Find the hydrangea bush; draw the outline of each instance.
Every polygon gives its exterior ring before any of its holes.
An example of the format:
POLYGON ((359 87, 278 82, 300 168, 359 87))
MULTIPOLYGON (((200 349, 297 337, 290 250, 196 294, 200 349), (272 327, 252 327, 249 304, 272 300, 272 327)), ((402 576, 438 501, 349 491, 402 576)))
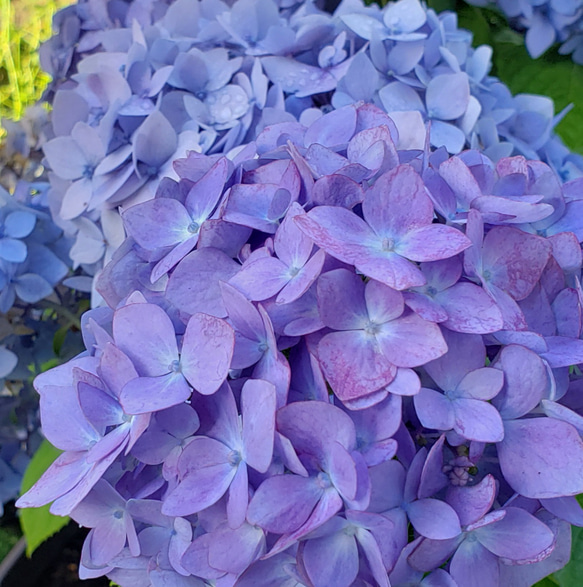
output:
POLYGON ((458 27, 455 13, 429 11, 416 0, 401 0, 382 9, 376 5, 366 6, 359 0, 346 0, 330 15, 311 3, 277 2, 273 0, 239 0, 229 5, 218 0, 162 2, 108 2, 104 0, 68 7, 55 19, 60 31, 43 49, 43 60, 56 79, 51 89, 53 138, 44 144, 45 161, 51 172, 50 206, 55 221, 75 242, 70 253, 74 267, 82 266, 89 275, 96 275, 126 237, 117 209, 152 199, 162 177, 174 174, 171 163, 191 150, 210 155, 225 153, 233 160, 241 147, 254 140, 266 126, 284 122, 308 125, 330 110, 365 100, 390 113, 400 135, 399 149, 423 149, 427 122, 431 122, 430 143, 433 148, 445 146, 451 155, 468 148, 479 150, 495 161, 514 154, 545 161, 566 180, 581 176, 583 161, 565 147, 553 130, 563 114, 555 114, 552 100, 543 96, 513 95, 503 83, 490 75, 491 47, 472 48, 472 34, 458 27))
MULTIPOLYGON (((41 141, 47 112, 39 106, 28 110, 25 118, 18 122, 2 121, 8 134, 0 152, 0 180, 12 193, 0 186, 0 479, 0 513, 3 504, 18 497, 23 473, 42 439, 39 429, 38 397, 31 384, 33 376, 55 362, 57 355, 64 359, 74 356, 82 349, 79 339, 70 330, 79 320, 72 314, 78 310, 79 295, 60 284, 69 273, 69 250, 72 244, 53 223, 47 206, 46 195, 49 185, 42 177, 38 145, 41 141)), ((79 277, 69 277, 72 286, 79 277)))
POLYGON ((575 496, 583 492, 583 420, 579 363, 583 363, 581 267, 581 178, 563 184, 548 164, 518 156, 493 161, 477 149, 450 155, 444 147, 432 150, 429 130, 421 148, 406 148, 402 126, 373 104, 358 101, 318 117, 269 123, 250 144, 229 157, 192 150, 173 164, 175 176, 161 179, 154 199, 123 207, 122 219, 128 235, 100 276, 96 287, 108 305, 87 311, 81 322, 86 352, 36 378, 44 435, 63 452, 34 487, 17 501, 20 508, 51 504, 53 514, 68 515, 90 530, 82 550, 81 577, 107 576, 120 586, 402 586, 531 585, 565 565, 571 552, 570 525, 583 526, 583 513, 575 496))

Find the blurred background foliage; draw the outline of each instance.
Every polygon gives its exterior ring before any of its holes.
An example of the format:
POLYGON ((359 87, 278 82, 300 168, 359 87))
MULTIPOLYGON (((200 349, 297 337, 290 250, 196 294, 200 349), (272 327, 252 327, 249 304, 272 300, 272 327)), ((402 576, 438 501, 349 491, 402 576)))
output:
POLYGON ((26 107, 32 104, 38 99, 50 78, 40 69, 37 50, 40 43, 51 36, 51 26, 53 14, 60 8, 71 3, 70 0, 0 0, 0 118, 8 117, 17 120, 21 117, 26 107))

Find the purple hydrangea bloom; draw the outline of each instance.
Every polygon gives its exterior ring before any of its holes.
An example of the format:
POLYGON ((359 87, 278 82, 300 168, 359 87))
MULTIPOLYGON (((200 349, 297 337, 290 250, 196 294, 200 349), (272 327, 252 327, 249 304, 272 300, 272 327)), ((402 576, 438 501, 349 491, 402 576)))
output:
MULTIPOLYGON (((422 148, 403 148, 403 118, 394 120, 379 107, 359 102, 297 121, 276 119, 258 131, 256 140, 228 156, 192 152, 172 163, 176 175, 160 181, 153 200, 123 200, 126 238, 96 282, 108 307, 88 311, 81 324, 87 351, 36 379, 45 436, 64 452, 17 504, 23 508, 49 503, 56 514, 70 514, 91 529, 82 554, 82 576, 106 575, 121 585, 310 585, 459 585, 472 580, 494 586, 510 579, 526 585, 565 564, 565 524, 583 524, 583 513, 573 496, 583 492, 583 417, 579 364, 583 364, 580 229, 577 219, 579 180, 563 185, 548 165, 519 156, 493 161, 475 149, 451 156, 444 147, 431 152, 426 129, 422 148), (70 426, 62 427, 62 409, 68 410, 70 426), (487 569, 477 579, 475 560, 487 569)), ((136 177, 162 161, 149 133, 161 132, 161 149, 173 136, 158 110, 133 131, 146 133, 126 152, 137 164, 136 177)), ((425 12, 391 9, 373 30, 388 43, 420 43, 425 12)), ((238 43, 246 50, 263 53, 276 19, 265 13, 265 28, 238 43)), ((333 40, 325 64, 333 70, 344 57, 333 40)), ((309 87, 305 78, 297 77, 297 87, 309 87)))

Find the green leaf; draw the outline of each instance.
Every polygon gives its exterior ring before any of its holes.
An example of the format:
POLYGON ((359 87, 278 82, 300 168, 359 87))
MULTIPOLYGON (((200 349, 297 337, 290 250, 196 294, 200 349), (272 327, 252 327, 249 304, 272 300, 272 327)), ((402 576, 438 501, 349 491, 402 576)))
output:
POLYGON ((571 559, 567 565, 562 569, 556 572, 552 577, 556 584, 562 587, 580 587, 583 574, 583 528, 572 526, 572 538, 571 559))
POLYGON ((533 60, 525 48, 524 35, 516 32, 509 28, 503 16, 491 10, 478 8, 474 6, 463 6, 459 1, 456 7, 460 27, 469 29, 474 35, 474 46, 488 44, 493 47, 493 67, 491 74, 500 78, 511 90, 513 94, 523 93, 546 95, 555 101, 555 113, 559 112, 572 103, 574 108, 556 128, 557 132, 571 149, 583 153, 583 71, 583 67, 574 63, 569 55, 559 55, 556 49, 548 51, 540 58, 533 60))
POLYGON ((536 583, 534 587, 557 587, 558 583, 554 580, 552 576, 550 576, 537 583, 536 583))
POLYGON ((69 330, 71 324, 67 324, 63 326, 56 331, 53 338, 53 350, 55 355, 59 356, 67 334, 69 330))
MULTIPOLYGON (((55 516, 49 512, 49 505, 36 508, 29 508, 20 510, 20 519, 21 527, 27 543, 26 555, 30 557, 40 544, 64 527, 69 522, 69 518, 65 517, 55 516)), ((48 441, 44 440, 31 460, 25 472, 22 483, 21 493, 27 492, 62 452, 51 445, 48 441)))

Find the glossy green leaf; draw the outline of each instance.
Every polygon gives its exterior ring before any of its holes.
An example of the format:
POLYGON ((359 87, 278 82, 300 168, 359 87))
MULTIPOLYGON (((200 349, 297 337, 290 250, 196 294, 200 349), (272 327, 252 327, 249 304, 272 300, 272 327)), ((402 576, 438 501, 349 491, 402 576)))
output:
MULTIPOLYGON (((26 553, 29 557, 40 544, 64 527, 69 522, 69 518, 52 515, 49 511, 50 505, 37 508, 29 508, 20 510, 20 519, 21 527, 27 543, 26 553)), ((44 440, 30 462, 24 475, 20 492, 25 493, 41 476, 62 452, 51 445, 48 441, 44 440)))
POLYGON ((567 565, 561 570, 556 572, 552 577, 556 584, 562 587, 580 587, 583 576, 583 528, 572 526, 572 542, 571 559, 567 565))

